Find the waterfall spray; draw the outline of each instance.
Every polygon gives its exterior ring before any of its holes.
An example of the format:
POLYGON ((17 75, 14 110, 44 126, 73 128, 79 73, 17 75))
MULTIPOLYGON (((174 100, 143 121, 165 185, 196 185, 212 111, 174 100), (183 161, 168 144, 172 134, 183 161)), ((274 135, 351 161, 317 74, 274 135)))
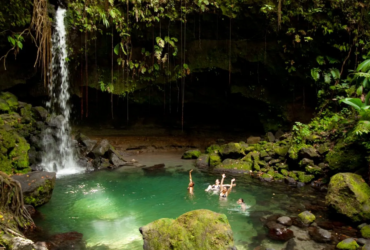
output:
POLYGON ((47 152, 43 155, 42 163, 43 169, 47 171, 56 171, 57 175, 61 175, 77 173, 84 170, 76 164, 74 157, 72 143, 70 137, 70 128, 69 124, 70 116, 70 107, 68 103, 70 97, 69 90, 69 75, 67 61, 66 28, 65 30, 64 19, 66 10, 59 7, 56 14, 55 30, 52 37, 52 82, 49 86, 50 101, 46 104, 52 114, 52 118, 49 121, 49 125, 54 129, 48 128, 43 137, 43 144, 47 152))

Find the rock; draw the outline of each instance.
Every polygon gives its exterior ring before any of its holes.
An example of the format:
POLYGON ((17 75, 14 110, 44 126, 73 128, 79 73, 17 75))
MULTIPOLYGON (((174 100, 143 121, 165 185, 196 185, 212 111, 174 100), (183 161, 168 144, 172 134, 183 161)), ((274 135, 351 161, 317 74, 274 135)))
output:
POLYGON ((360 248, 356 241, 352 238, 347 238, 349 239, 346 239, 338 243, 336 247, 337 249, 346 250, 355 250, 360 248))
POLYGON ((238 143, 229 143, 221 146, 221 150, 220 153, 223 158, 228 158, 237 159, 243 156, 243 147, 238 143))
POLYGON ((311 227, 308 229, 309 233, 309 234, 314 241, 321 243, 329 242, 333 239, 332 238, 331 232, 327 231, 327 230, 316 227, 311 227))
POLYGON ((182 157, 182 159, 197 159, 201 154, 200 150, 196 149, 197 150, 189 150, 184 153, 182 157))
POLYGON ((55 186, 56 174, 55 172, 32 172, 22 175, 16 175, 12 176, 13 179, 18 181, 21 185, 22 190, 24 197, 24 202, 35 207, 40 206, 48 202, 51 198, 54 187, 55 186))
POLYGON ((285 228, 277 228, 273 229, 270 229, 268 233, 268 237, 274 240, 285 241, 287 241, 293 238, 294 236, 294 234, 292 230, 285 228))
POLYGON ((366 245, 366 244, 370 246, 370 240, 369 239, 360 238, 356 239, 356 240, 359 245, 366 245))
POLYGON ((210 156, 207 154, 204 154, 200 155, 198 159, 196 161, 196 166, 201 169, 208 169, 209 165, 210 165, 209 162, 210 156))
POLYGON ((366 223, 363 223, 359 225, 358 224, 358 229, 363 229, 361 228, 365 226, 369 224, 366 223))
POLYGON ((299 152, 300 155, 306 158, 317 158, 321 156, 317 153, 317 152, 315 148, 311 147, 303 147, 299 152))
POLYGON ((147 171, 154 171, 163 170, 165 166, 165 164, 158 164, 151 166, 142 168, 142 170, 147 171))
POLYGON ((365 238, 370 239, 370 225, 366 225, 362 227, 361 230, 361 234, 363 238, 365 238))
POLYGON ((221 158, 218 154, 214 153, 211 153, 209 156, 209 165, 212 167, 214 167, 220 164, 221 164, 221 158))
POLYGON ((277 220, 277 222, 283 225, 288 226, 288 227, 292 225, 292 219, 291 221, 290 217, 286 216, 281 216, 283 217, 279 217, 277 220))
POLYGON ((92 140, 88 137, 84 135, 81 133, 80 133, 76 135, 75 139, 81 144, 86 147, 86 152, 88 153, 93 149, 97 142, 96 140, 92 140))
POLYGON ((40 106, 35 107, 33 108, 34 112, 38 117, 40 119, 43 121, 46 121, 49 115, 48 111, 44 108, 40 106))
POLYGON ((287 243, 287 244, 285 248, 285 250, 294 250, 297 245, 297 244, 294 238, 290 239, 287 243))
POLYGON ((305 171, 308 173, 315 175, 318 175, 322 174, 322 169, 320 167, 316 166, 313 166, 309 165, 305 167, 305 171))
POLYGON ((290 177, 286 177, 285 180, 285 182, 291 186, 296 186, 297 184, 297 182, 294 178, 290 177))
POLYGON ((298 216, 303 223, 306 224, 310 224, 315 221, 316 217, 312 213, 308 211, 303 211, 305 212, 300 213, 298 216))
POLYGON ((368 243, 364 245, 361 249, 362 250, 370 250, 370 243, 368 243))
POLYGON ((328 192, 326 196, 326 201, 327 205, 335 209, 338 213, 346 216, 356 222, 365 221, 370 219, 370 188, 364 181, 361 176, 351 173, 338 173, 331 178, 329 185, 328 192))
POLYGON ((324 155, 329 152, 329 146, 326 144, 322 144, 318 146, 317 151, 318 151, 320 155, 324 155))
POLYGON ((300 166, 303 167, 309 165, 313 166, 314 165, 314 161, 308 158, 303 158, 299 163, 300 166))
POLYGON ((214 144, 210 146, 206 149, 206 153, 208 154, 212 154, 213 153, 217 154, 221 151, 221 147, 217 144, 214 144))
POLYGON ((247 140, 247 144, 251 145, 252 144, 256 144, 260 142, 261 138, 259 137, 250 136, 247 140))
POLYGON ((50 249, 55 250, 62 250, 69 249, 80 250, 84 250, 86 249, 86 245, 83 239, 83 234, 76 232, 69 232, 65 233, 58 234, 51 236, 51 237, 49 242, 54 246, 50 249))
POLYGON ((267 221, 264 226, 270 230, 273 229, 282 229, 286 227, 274 221, 267 221))
POLYGON ((201 209, 188 212, 182 215, 175 220, 166 218, 157 220, 139 229, 143 237, 144 243, 143 250, 163 250, 176 249, 180 250, 191 249, 207 250, 210 249, 214 250, 235 249, 234 247, 233 234, 226 215, 213 212, 209 210, 201 209))
POLYGON ((331 151, 327 154, 325 159, 328 163, 331 170, 337 172, 353 172, 358 169, 362 168, 363 166, 367 166, 366 159, 362 156, 367 153, 360 151, 358 146, 349 144, 349 145, 342 140, 337 143, 331 151))
POLYGON ((278 140, 281 140, 281 136, 285 134, 284 133, 280 128, 275 134, 275 138, 278 140))
POLYGON ((3 100, 1 101, 0 102, 0 111, 6 111, 4 112, 12 111, 16 111, 18 108, 18 101, 17 97, 9 92, 1 92, 0 95, 0 100, 3 100))
POLYGON ((47 124, 51 127, 60 129, 62 125, 62 124, 64 121, 64 117, 61 115, 57 115, 59 116, 54 116, 50 117, 47 121, 47 124))
POLYGON ((274 133, 268 132, 266 136, 269 142, 274 142, 275 140, 275 136, 272 134, 274 133))
POLYGON ((5 238, 4 242, 6 242, 8 246, 12 246, 11 247, 10 249, 15 250, 33 250, 35 246, 34 247, 34 242, 28 239, 21 237, 14 237, 4 236, 6 237, 1 237, 0 240, 5 238))
POLYGON ((275 153, 281 157, 285 157, 287 154, 290 147, 288 146, 274 146, 273 149, 275 153))
POLYGON ((272 176, 268 174, 264 173, 265 174, 262 174, 261 178, 260 176, 261 181, 270 182, 274 181, 273 180, 273 176, 272 176))
POLYGON ((124 161, 118 156, 114 153, 111 153, 109 158, 112 164, 117 167, 122 166, 124 166, 126 162, 124 161))
POLYGON ((95 157, 104 157, 104 156, 108 151, 111 147, 111 146, 108 141, 109 140, 103 139, 100 143, 96 144, 94 148, 92 149, 91 153, 93 153, 95 157))
POLYGON ((216 169, 229 169, 247 171, 251 171, 252 169, 252 163, 250 162, 246 162, 241 160, 227 159, 226 159, 222 162, 223 163, 216 166, 216 169))
POLYGON ((304 172, 302 174, 301 172, 298 176, 298 181, 304 183, 308 183, 310 182, 315 178, 314 175, 305 175, 304 172))

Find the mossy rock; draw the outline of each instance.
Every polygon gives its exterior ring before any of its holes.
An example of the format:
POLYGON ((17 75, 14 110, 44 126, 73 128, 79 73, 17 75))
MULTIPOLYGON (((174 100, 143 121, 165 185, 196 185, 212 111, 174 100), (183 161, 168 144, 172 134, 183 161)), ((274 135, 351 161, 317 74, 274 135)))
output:
POLYGON ((214 144, 210 146, 206 149, 206 153, 209 154, 215 153, 216 154, 220 152, 221 150, 221 149, 220 145, 214 144))
POLYGON ((370 188, 362 178, 361 176, 351 173, 340 173, 333 176, 330 180, 328 188, 328 192, 326 196, 326 201, 327 205, 333 208, 340 214, 342 214, 353 220, 355 222, 365 221, 370 219, 370 188))
POLYGON ((322 173, 322 169, 320 167, 316 166, 311 166, 309 165, 305 167, 305 171, 308 173, 316 175, 321 175, 322 173))
POLYGON ((281 169, 280 171, 284 176, 288 176, 289 174, 288 170, 285 169, 281 169))
MULTIPOLYGON (((6 102, 7 106, 8 106, 8 110, 6 111, 16 111, 18 108, 18 101, 17 97, 9 92, 1 92, 0 95, 0 99, 6 102)), ((1 104, 4 102, 0 102, 0 109, 1 111, 5 111, 6 110, 2 110, 3 105, 1 104)))
POLYGON ((282 163, 278 163, 274 166, 276 166, 276 168, 281 169, 288 169, 289 168, 288 164, 284 163, 280 162, 282 163))
POLYGON ((362 227, 361 230, 361 234, 363 238, 365 238, 369 239, 370 237, 370 225, 366 225, 362 227))
POLYGON ((201 151, 197 149, 195 150, 189 150, 184 153, 182 157, 184 159, 196 159, 201 155, 201 151))
POLYGON ((264 166, 265 167, 269 165, 264 161, 260 161, 262 160, 258 161, 258 163, 260 166, 264 166))
POLYGON ((264 150, 263 149, 260 153, 260 157, 262 158, 267 157, 270 155, 264 150))
POLYGON ((299 153, 301 149, 307 146, 306 144, 294 144, 294 142, 290 148, 289 148, 288 152, 289 158, 294 159, 292 160, 297 160, 299 156, 299 153))
POLYGON ((316 218, 315 215, 308 211, 303 211, 305 212, 300 213, 298 216, 303 223, 306 224, 310 224, 314 222, 316 218))
POLYGON ((143 250, 168 250, 172 249, 185 250, 189 249, 210 250, 208 249, 221 250, 230 249, 234 247, 233 233, 232 232, 231 227, 227 219, 226 215, 213 212, 209 210, 201 209, 188 212, 182 215, 175 220, 166 218, 157 220, 146 225, 140 228, 140 232, 142 233, 144 242, 143 250))
POLYGON ((311 159, 307 158, 303 158, 299 163, 299 166, 304 167, 308 165, 314 166, 312 165, 314 165, 314 161, 311 159))
POLYGON ((288 174, 288 178, 289 177, 295 180, 296 182, 298 179, 297 175, 293 172, 289 172, 288 174))
POLYGON ((224 157, 231 158, 239 158, 243 156, 243 147, 238 143, 229 143, 221 146, 220 154, 224 157))
POLYGON ((360 247, 357 243, 353 238, 349 238, 347 239, 346 239, 342 241, 337 244, 336 248, 342 250, 355 250, 360 249, 360 247))
POLYGON ((274 169, 269 169, 267 173, 268 174, 272 176, 276 175, 275 174, 275 173, 274 169))
POLYGON ((260 170, 260 167, 257 161, 254 161, 253 168, 255 170, 260 170))
POLYGON ((222 162, 223 163, 216 166, 216 169, 231 169, 247 171, 251 171, 252 169, 252 163, 239 160, 231 159, 226 159, 222 162))
POLYGON ((368 165, 364 156, 364 152, 362 151, 354 144, 347 145, 344 141, 339 141, 334 147, 326 156, 326 161, 328 162, 330 170, 337 172, 354 172, 354 170, 359 169, 363 167, 368 165))
POLYGON ((196 166, 199 168, 203 169, 207 169, 209 166, 209 158, 210 158, 208 154, 201 154, 197 160, 196 162, 196 166))
POLYGON ((11 178, 18 180, 21 185, 25 203, 36 207, 42 205, 46 203, 51 199, 53 190, 55 185, 56 175, 54 172, 33 172, 22 175, 16 175, 11 178))
POLYGON ((298 176, 299 183, 300 182, 305 183, 309 183, 316 177, 313 175, 308 175, 302 174, 298 176))
POLYGON ((260 179, 265 181, 270 182, 273 180, 273 175, 267 174, 269 173, 264 173, 260 178, 260 179))
POLYGON ((10 111, 10 108, 8 104, 5 100, 1 99, 0 100, 0 112, 2 113, 6 113, 10 111))
POLYGON ((214 153, 211 153, 209 156, 209 163, 211 167, 214 167, 220 164, 221 164, 221 158, 218 154, 214 153))
POLYGON ((279 180, 285 179, 285 176, 281 174, 277 173, 274 174, 274 179, 279 180))
POLYGON ((317 147, 317 151, 318 151, 320 155, 324 155, 329 152, 329 146, 325 143, 326 144, 321 144, 317 147))
POLYGON ((285 157, 287 155, 289 148, 289 146, 275 146, 273 149, 276 154, 280 156, 285 157))

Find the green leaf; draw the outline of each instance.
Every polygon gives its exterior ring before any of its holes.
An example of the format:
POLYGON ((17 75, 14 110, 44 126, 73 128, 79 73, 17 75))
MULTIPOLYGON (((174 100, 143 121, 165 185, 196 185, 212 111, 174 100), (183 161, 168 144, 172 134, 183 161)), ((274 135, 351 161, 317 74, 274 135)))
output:
POLYGON ((319 56, 316 58, 316 62, 317 61, 319 65, 324 65, 325 64, 325 60, 323 56, 319 56))
POLYGON ((155 63, 154 66, 155 70, 159 70, 159 65, 155 63))
POLYGON ((325 74, 324 72, 324 79, 325 83, 330 84, 331 80, 331 74, 326 72, 325 74))
POLYGON ((143 75, 146 71, 146 68, 144 67, 142 67, 141 72, 143 75))
POLYGON ((357 67, 357 71, 359 71, 368 72, 370 69, 370 59, 368 59, 364 61, 357 67))
POLYGON ((8 36, 8 40, 14 47, 15 45, 15 40, 10 36, 8 36))
POLYGON ((357 88, 356 93, 357 96, 361 96, 363 92, 363 87, 361 86, 357 88))
POLYGON ((189 69, 188 65, 187 64, 183 64, 184 69, 189 69))
POLYGON ((368 106, 369 105, 370 91, 369 91, 365 98, 365 105, 368 106))
POLYGON ((17 46, 21 49, 23 48, 23 44, 18 40, 17 42, 17 46))
POLYGON ((353 107, 357 110, 360 111, 364 105, 361 100, 362 99, 356 98, 346 98, 339 101, 341 102, 339 103, 343 102, 348 105, 349 105, 353 107))
POLYGON ((318 74, 322 71, 318 68, 312 68, 311 70, 311 74, 312 78, 316 81, 319 80, 320 76, 320 74, 318 74))
POLYGON ((336 80, 340 78, 340 71, 339 70, 335 68, 331 68, 330 71, 331 74, 334 80, 335 79, 336 80))
POLYGON ((120 44, 117 44, 114 48, 114 52, 117 56, 119 53, 120 44))

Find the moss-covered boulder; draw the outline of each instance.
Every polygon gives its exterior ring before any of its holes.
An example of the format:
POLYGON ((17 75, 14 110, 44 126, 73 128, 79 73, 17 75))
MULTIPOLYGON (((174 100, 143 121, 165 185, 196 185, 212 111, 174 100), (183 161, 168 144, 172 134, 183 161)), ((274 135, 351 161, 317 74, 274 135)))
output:
POLYGON ((239 160, 231 159, 226 159, 222 162, 223 163, 216 166, 216 169, 230 169, 239 170, 248 171, 252 170, 252 163, 239 160))
POLYGON ((298 216, 301 221, 305 224, 310 224, 314 222, 316 218, 315 215, 308 211, 303 211, 305 212, 300 213, 298 216))
POLYGON ((242 157, 243 155, 243 146, 239 143, 229 143, 221 146, 221 148, 220 153, 223 158, 232 158, 236 159, 242 157))
POLYGON ((5 112, 14 111, 18 109, 18 101, 17 97, 9 92, 1 92, 0 95, 0 111, 5 112))
POLYGON ((221 146, 217 144, 214 144, 210 146, 206 149, 206 152, 207 154, 216 153, 216 154, 220 152, 221 150, 221 146))
POLYGON ((226 215, 213 212, 209 210, 202 209, 188 212, 182 215, 175 220, 165 218, 154 221, 140 228, 144 242, 143 250, 171 250, 169 249, 185 250, 192 249, 207 250, 211 249, 216 250, 234 249, 233 234, 229 223, 227 219, 226 215))
POLYGON ((322 169, 320 167, 316 166, 313 166, 309 165, 305 167, 305 171, 308 173, 315 175, 318 175, 322 174, 322 169))
POLYGON ((370 236, 370 225, 366 225, 362 227, 361 230, 361 234, 363 238, 368 238, 369 240, 370 236))
POLYGON ((287 154, 290 147, 288 146, 275 146, 273 149, 276 154, 280 156, 285 157, 287 154))
POLYGON ((317 158, 321 156, 317 153, 316 149, 311 146, 306 145, 306 146, 301 148, 299 152, 299 153, 302 157, 309 158, 317 158))
POLYGON ((20 173, 24 173, 30 171, 29 164, 28 151, 30 148, 30 146, 24 138, 13 131, 7 131, 3 129, 0 129, 0 170, 8 174, 20 173))
POLYGON ((53 190, 55 185, 56 175, 54 172, 32 172, 27 174, 21 175, 16 175, 11 178, 18 181, 21 185, 22 190, 24 197, 24 202, 35 207, 40 206, 48 202, 51 198, 53 190))
POLYGON ((215 153, 211 153, 209 156, 209 165, 212 167, 214 167, 220 164, 221 164, 222 161, 220 156, 219 155, 215 153))
POLYGON ((303 173, 304 174, 299 174, 298 177, 298 181, 304 183, 309 183, 314 179, 314 175, 307 175, 303 173))
POLYGON ((195 150, 189 150, 184 153, 182 157, 184 159, 196 159, 201 155, 201 151, 197 149, 195 150))
POLYGON ((351 238, 347 238, 349 239, 346 239, 342 241, 337 244, 336 248, 342 250, 355 250, 360 249, 360 247, 357 243, 355 239, 351 238))
POLYGON ((325 160, 327 161, 331 170, 337 172, 351 172, 362 167, 367 166, 366 160, 362 151, 353 144, 348 145, 343 141, 339 141, 335 146, 326 156, 325 160))
POLYGON ((333 176, 330 180, 328 188, 328 192, 326 196, 326 201, 327 205, 335 209, 339 213, 344 215, 356 222, 362 221, 370 219, 370 188, 365 182, 360 175, 355 174, 351 173, 340 173, 333 176))

